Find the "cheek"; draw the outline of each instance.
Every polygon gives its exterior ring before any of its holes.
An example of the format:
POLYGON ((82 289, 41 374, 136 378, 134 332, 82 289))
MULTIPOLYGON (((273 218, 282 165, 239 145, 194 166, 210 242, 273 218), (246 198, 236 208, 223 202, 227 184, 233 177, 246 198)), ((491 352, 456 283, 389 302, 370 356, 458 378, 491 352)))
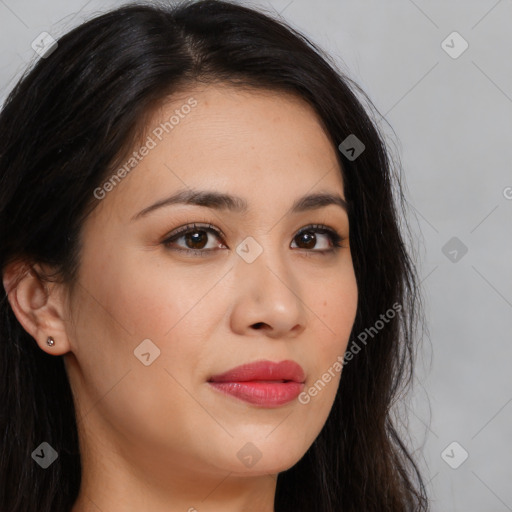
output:
POLYGON ((136 361, 136 366, 141 364, 134 357, 133 350, 138 351, 143 341, 149 339, 157 348, 150 343, 144 342, 159 355, 154 366, 165 370, 166 384, 161 389, 176 387, 180 393, 180 386, 168 376, 170 374, 188 388, 201 380, 203 374, 208 373, 208 361, 203 362, 204 354, 210 351, 211 340, 216 339, 215 330, 222 321, 226 311, 226 303, 229 299, 229 293, 220 279, 225 272, 214 271, 204 268, 185 271, 177 265, 154 265, 146 263, 133 265, 126 263, 122 269, 120 264, 116 266, 116 274, 109 278, 109 284, 104 286, 104 291, 109 297, 112 311, 126 330, 117 328, 117 335, 122 337, 128 348, 125 352, 130 364, 132 359, 136 361), (136 271, 132 272, 132 267, 136 267, 136 271))
POLYGON ((319 323, 317 329, 322 331, 323 335, 318 337, 323 341, 322 345, 327 351, 338 350, 344 350, 354 323, 357 310, 358 298, 357 282, 352 268, 347 268, 345 272, 341 273, 337 279, 333 278, 323 282, 321 286, 312 287, 307 296, 310 297, 310 307, 319 323))
POLYGON ((310 362, 311 373, 308 378, 302 399, 298 401, 321 417, 326 419, 335 397, 343 368, 342 363, 343 357, 348 345, 357 310, 358 294, 356 279, 353 272, 347 272, 337 279, 332 279, 322 287, 318 287, 310 292, 312 316, 315 320, 310 342, 305 349, 303 356, 310 362))
MULTIPOLYGON (((94 279, 97 273, 91 265, 83 267, 79 299, 73 306, 78 313, 76 328, 77 356, 85 384, 76 382, 74 388, 79 388, 84 401, 84 410, 107 417, 134 440, 149 435, 156 445, 164 442, 169 433, 169 425, 173 425, 173 434, 185 438, 192 426, 185 421, 176 423, 176 417, 187 411, 193 411, 196 404, 186 390, 191 388, 192 369, 196 368, 203 340, 208 340, 207 327, 207 310, 212 305, 205 294, 215 282, 212 278, 188 280, 176 271, 157 271, 150 265, 136 265, 120 257, 115 257, 115 265, 103 266, 103 279, 94 279), (145 366, 134 352, 146 338, 152 341, 160 352, 150 365, 145 366)), ((196 423, 201 410, 189 415, 196 423)), ((154 346, 149 344, 150 360, 154 353, 154 346)))
MULTIPOLYGON (((105 299, 108 309, 134 337, 143 339, 152 336, 163 341, 175 331, 179 331, 182 325, 187 324, 189 318, 197 315, 197 310, 207 310, 216 304, 210 291, 220 277, 207 269, 184 269, 177 265, 165 265, 157 262, 157 254, 154 258, 144 255, 144 257, 124 260, 118 257, 115 267, 110 269, 105 280, 101 285, 101 294, 105 299)), ((207 323, 207 315, 203 323, 207 323)))

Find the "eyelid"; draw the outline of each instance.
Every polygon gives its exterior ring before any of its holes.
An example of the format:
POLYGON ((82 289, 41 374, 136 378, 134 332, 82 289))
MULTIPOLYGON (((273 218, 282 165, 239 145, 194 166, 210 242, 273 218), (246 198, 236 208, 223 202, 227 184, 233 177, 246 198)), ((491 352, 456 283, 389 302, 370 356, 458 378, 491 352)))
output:
POLYGON ((221 229, 207 222, 201 223, 194 222, 180 227, 166 235, 164 241, 178 237, 180 235, 187 233, 191 231, 196 230, 212 231, 220 235, 224 238, 226 238, 226 236, 221 229))
MULTIPOLYGON (((327 254, 332 253, 343 247, 340 243, 348 239, 348 236, 344 236, 335 228, 323 224, 313 223, 300 228, 294 236, 293 239, 305 232, 312 231, 327 235, 330 239, 333 245, 328 249, 319 250, 311 249, 301 249, 304 251, 311 253, 327 254)), ((226 237, 222 230, 208 222, 201 223, 199 222, 195 222, 181 226, 165 236, 161 243, 166 246, 175 240, 188 233, 195 231, 203 231, 212 232, 217 236, 221 237, 224 241, 226 237)), ((199 254, 203 256, 217 251, 210 249, 197 249, 181 248, 179 247, 171 249, 180 252, 192 253, 199 254)))

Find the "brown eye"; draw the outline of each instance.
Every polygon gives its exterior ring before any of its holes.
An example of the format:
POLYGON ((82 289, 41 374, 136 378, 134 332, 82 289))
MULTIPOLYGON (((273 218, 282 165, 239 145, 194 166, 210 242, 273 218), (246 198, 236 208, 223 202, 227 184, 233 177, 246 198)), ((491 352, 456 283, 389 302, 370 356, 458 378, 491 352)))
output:
MULTIPOLYGON (((208 247, 210 240, 210 235, 214 235, 218 239, 222 241, 224 234, 210 224, 204 226, 194 224, 184 226, 170 234, 162 243, 166 247, 173 250, 203 256, 211 255, 217 249, 226 249, 226 245, 221 242, 208 247), (178 243, 181 239, 184 242, 178 243)), ((294 237, 293 241, 297 244, 294 248, 302 249, 313 253, 325 254, 332 253, 342 247, 340 243, 344 238, 338 234, 338 232, 324 225, 312 225, 304 228, 294 237)))
POLYGON ((332 229, 322 225, 312 225, 303 229, 293 238, 300 244, 299 249, 304 249, 323 254, 334 252, 341 247, 340 242, 345 239, 332 229), (322 238, 318 238, 318 234, 326 238, 331 241, 326 243, 323 248, 318 249, 314 249, 322 238))
POLYGON ((162 243, 167 247, 174 250, 188 252, 192 252, 196 254, 205 255, 214 251, 220 245, 217 244, 209 248, 207 246, 212 234, 220 239, 222 235, 218 230, 209 225, 204 227, 195 224, 185 226, 170 234, 162 243), (177 242, 182 239, 184 241, 179 244, 177 242))
POLYGON ((313 249, 316 243, 316 237, 313 233, 309 232, 302 232, 301 234, 297 235, 296 239, 304 243, 305 246, 301 247, 302 248, 309 249, 313 249))
POLYGON ((203 249, 207 243, 208 239, 208 236, 205 231, 201 230, 195 230, 197 231, 192 231, 187 234, 182 236, 187 243, 187 248, 194 249, 203 249))

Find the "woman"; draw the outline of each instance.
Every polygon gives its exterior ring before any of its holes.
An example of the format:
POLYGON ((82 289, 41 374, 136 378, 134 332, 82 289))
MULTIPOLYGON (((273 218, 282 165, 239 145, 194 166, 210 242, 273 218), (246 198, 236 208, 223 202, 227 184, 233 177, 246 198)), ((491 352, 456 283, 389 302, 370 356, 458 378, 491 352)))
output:
POLYGON ((0 264, 6 295, 1 304, 1 404, 0 509, 12 511, 259 511, 427 511, 427 501, 420 473, 390 418, 390 408, 412 375, 414 325, 420 311, 416 272, 400 233, 392 168, 382 139, 348 82, 311 43, 287 26, 249 8, 214 0, 206 0, 174 7, 128 5, 100 16, 67 33, 12 90, 0 116, 1 241, 0 264))

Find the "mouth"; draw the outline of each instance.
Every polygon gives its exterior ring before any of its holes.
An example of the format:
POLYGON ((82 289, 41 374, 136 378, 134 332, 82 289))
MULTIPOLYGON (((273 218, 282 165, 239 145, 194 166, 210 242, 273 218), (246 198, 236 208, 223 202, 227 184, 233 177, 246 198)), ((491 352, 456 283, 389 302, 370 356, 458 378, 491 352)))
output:
POLYGON ((208 382, 246 382, 250 381, 271 382, 285 382, 290 381, 300 383, 304 383, 305 379, 305 373, 302 367, 297 363, 291 360, 285 360, 277 363, 265 360, 260 360, 253 362, 244 364, 231 369, 221 374, 211 376, 208 382))
POLYGON ((240 400, 262 407, 269 408, 278 407, 294 400, 304 388, 305 374, 301 366, 291 360, 287 360, 276 363, 264 360, 246 364, 233 368, 224 373, 212 376, 208 379, 208 383, 216 390, 240 400))

